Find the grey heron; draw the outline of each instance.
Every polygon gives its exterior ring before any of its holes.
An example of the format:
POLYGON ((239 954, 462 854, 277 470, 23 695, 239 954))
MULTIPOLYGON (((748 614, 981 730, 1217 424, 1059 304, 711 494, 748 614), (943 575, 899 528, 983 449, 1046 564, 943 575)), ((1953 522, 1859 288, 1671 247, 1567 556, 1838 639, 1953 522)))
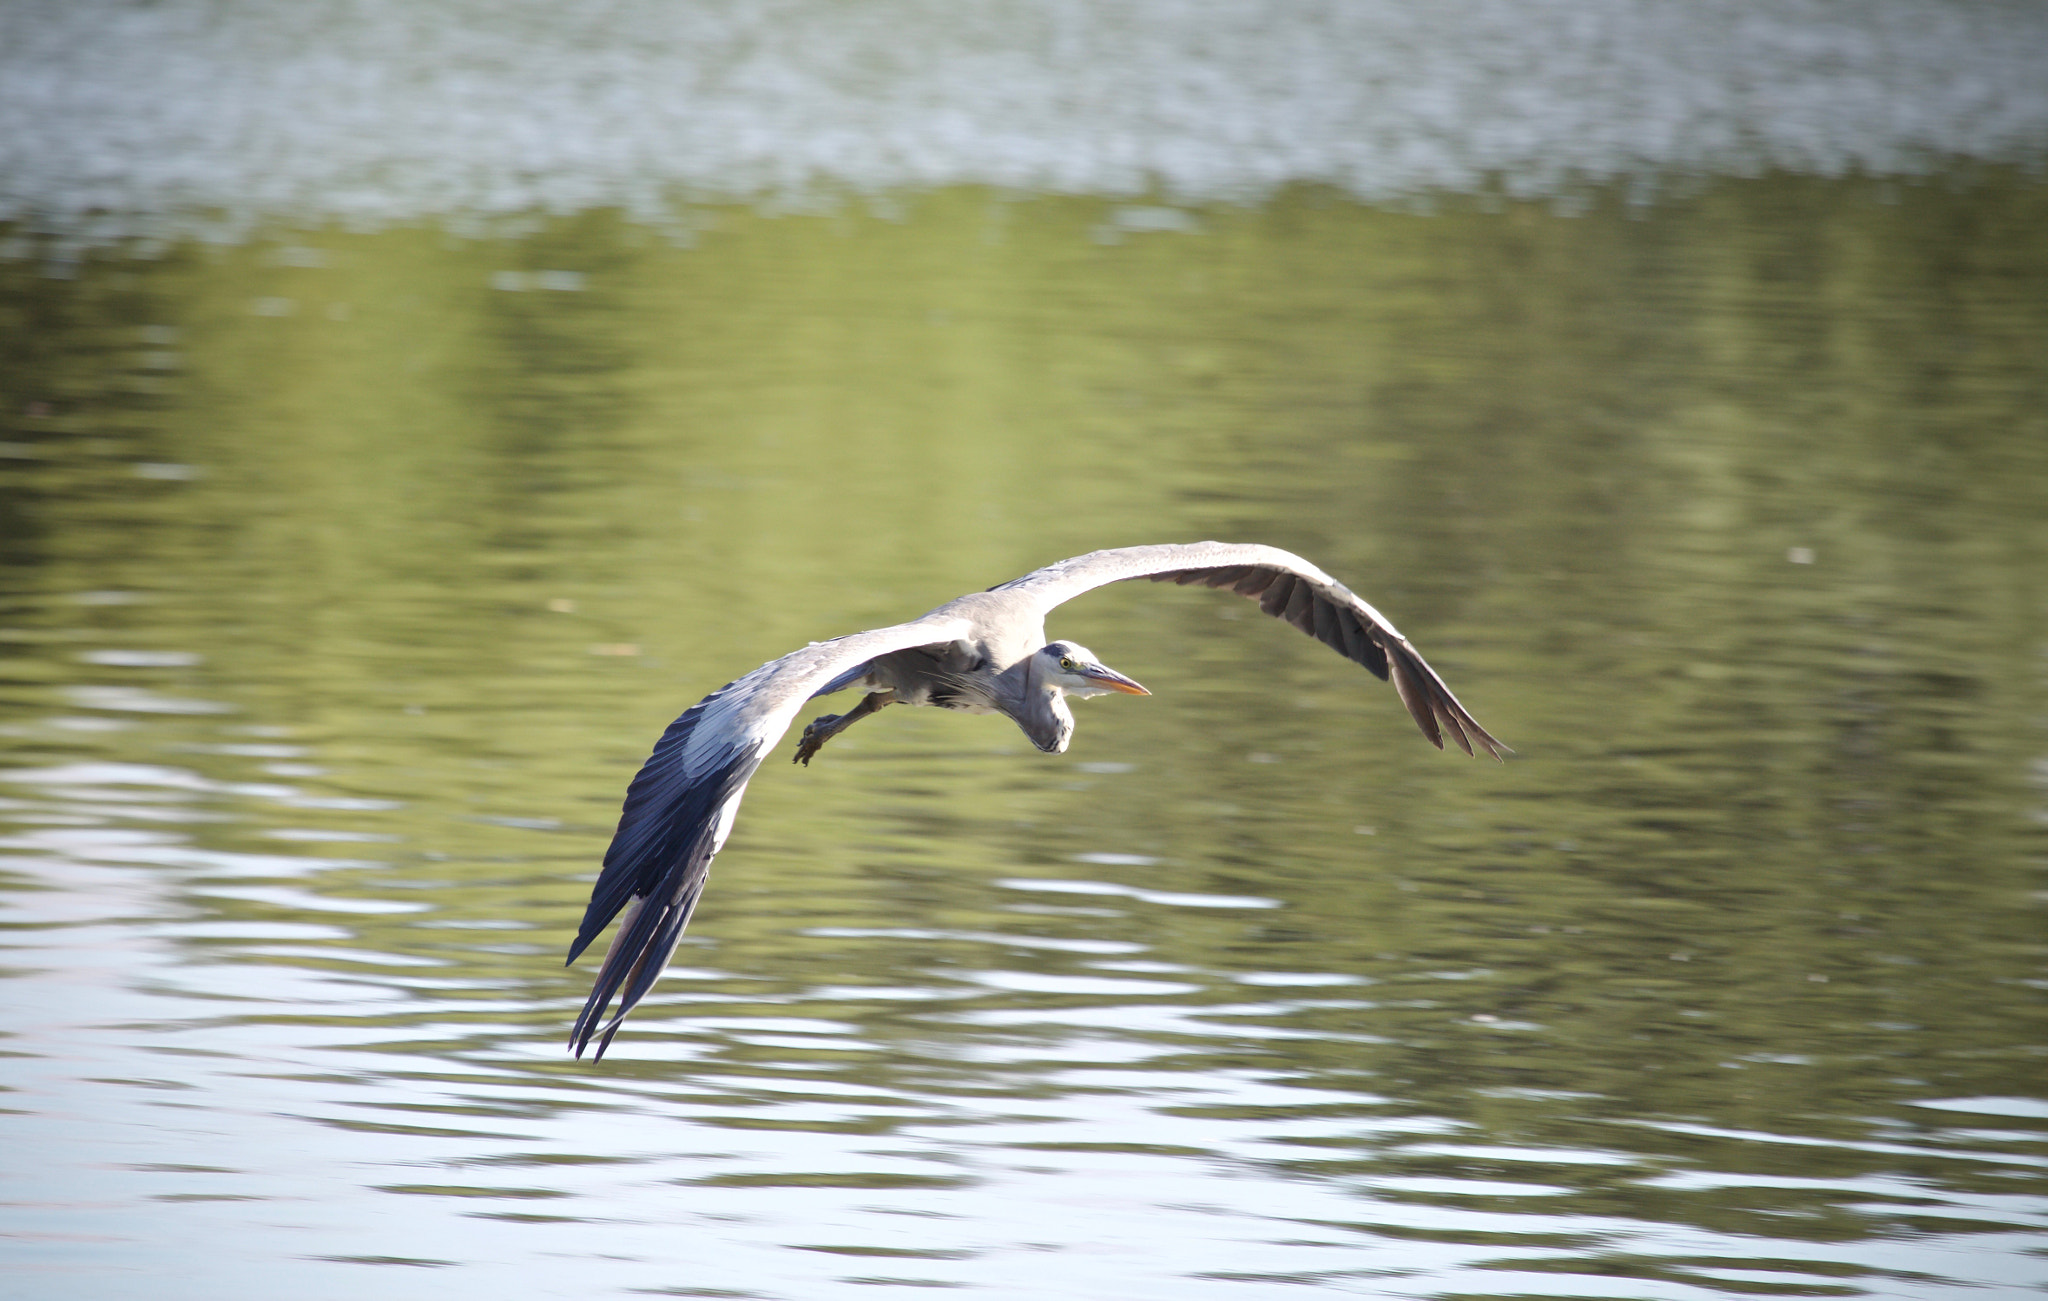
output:
POLYGON ((1441 750, 1445 732, 1469 756, 1475 743, 1498 760, 1506 748, 1477 723, 1401 633, 1378 611, 1308 561, 1276 547, 1202 542, 1102 550, 1057 562, 991 589, 958 597, 906 623, 818 642, 769 662, 711 693, 671 723, 628 788, 620 820, 568 959, 571 964, 617 915, 620 923, 570 1038, 579 1058, 595 1038, 599 1059, 626 1016, 649 991, 668 962, 732 827, 747 783, 808 700, 858 685, 866 694, 847 714, 819 716, 805 727, 793 758, 807 766, 823 745, 858 721, 893 703, 1007 715, 1042 752, 1064 753, 1075 725, 1067 700, 1109 693, 1150 694, 1079 644, 1045 640, 1045 615, 1071 598, 1112 582, 1139 579, 1230 589, 1390 681, 1423 735, 1441 750))

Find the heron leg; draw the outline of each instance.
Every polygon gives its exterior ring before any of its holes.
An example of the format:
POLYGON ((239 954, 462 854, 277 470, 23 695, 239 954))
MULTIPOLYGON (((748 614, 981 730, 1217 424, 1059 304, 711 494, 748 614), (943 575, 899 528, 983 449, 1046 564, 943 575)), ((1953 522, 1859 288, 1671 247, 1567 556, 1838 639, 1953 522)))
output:
POLYGON ((895 701, 893 690, 869 693, 856 707, 842 715, 822 715, 805 726, 793 761, 807 765, 825 743, 860 719, 895 701))

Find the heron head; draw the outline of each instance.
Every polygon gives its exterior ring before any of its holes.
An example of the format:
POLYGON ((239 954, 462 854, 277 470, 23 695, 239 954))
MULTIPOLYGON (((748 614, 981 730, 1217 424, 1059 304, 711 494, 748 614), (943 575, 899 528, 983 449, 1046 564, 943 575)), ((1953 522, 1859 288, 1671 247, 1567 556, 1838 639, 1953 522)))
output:
POLYGON ((1067 696, 1082 698, 1114 692, 1137 695, 1149 695, 1149 691, 1134 680, 1107 667, 1089 649, 1068 641, 1053 641, 1039 650, 1036 676, 1040 683, 1067 696))

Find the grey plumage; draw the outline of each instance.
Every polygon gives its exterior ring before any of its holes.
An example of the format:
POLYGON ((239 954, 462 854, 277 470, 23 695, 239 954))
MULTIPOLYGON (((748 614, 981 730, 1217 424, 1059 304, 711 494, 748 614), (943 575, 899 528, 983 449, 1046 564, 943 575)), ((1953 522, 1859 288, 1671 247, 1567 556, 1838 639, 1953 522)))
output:
POLYGON ((1394 626, 1367 603, 1307 561, 1274 547, 1204 542, 1102 550, 1058 562, 986 591, 962 596, 903 624, 816 643, 765 665, 713 692, 671 724, 628 789, 619 824, 568 959, 572 963, 616 916, 624 915, 570 1039, 579 1058, 595 1039, 600 1058, 625 1017, 658 980, 698 899, 711 861, 725 841, 750 778, 808 700, 859 684, 866 695, 847 715, 824 715, 807 726, 794 758, 806 764, 838 732, 892 702, 1007 715, 1043 752, 1064 752, 1074 725, 1067 699, 1113 691, 1150 694, 1073 643, 1045 641, 1045 614, 1076 595, 1112 582, 1138 579, 1231 589, 1391 682, 1424 736, 1441 749, 1445 732, 1469 756, 1477 744, 1498 760, 1507 748, 1484 730, 1394 626))

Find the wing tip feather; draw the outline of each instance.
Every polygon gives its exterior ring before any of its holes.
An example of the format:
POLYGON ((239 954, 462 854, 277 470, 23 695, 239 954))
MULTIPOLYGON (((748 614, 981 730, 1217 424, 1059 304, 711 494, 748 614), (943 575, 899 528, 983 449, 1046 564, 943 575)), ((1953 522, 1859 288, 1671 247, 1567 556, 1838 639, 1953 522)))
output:
POLYGON ((1447 706, 1445 702, 1439 700, 1434 702, 1436 711, 1440 718, 1443 728, 1456 743, 1467 757, 1474 757, 1474 750, 1461 724, 1456 712, 1447 706))

